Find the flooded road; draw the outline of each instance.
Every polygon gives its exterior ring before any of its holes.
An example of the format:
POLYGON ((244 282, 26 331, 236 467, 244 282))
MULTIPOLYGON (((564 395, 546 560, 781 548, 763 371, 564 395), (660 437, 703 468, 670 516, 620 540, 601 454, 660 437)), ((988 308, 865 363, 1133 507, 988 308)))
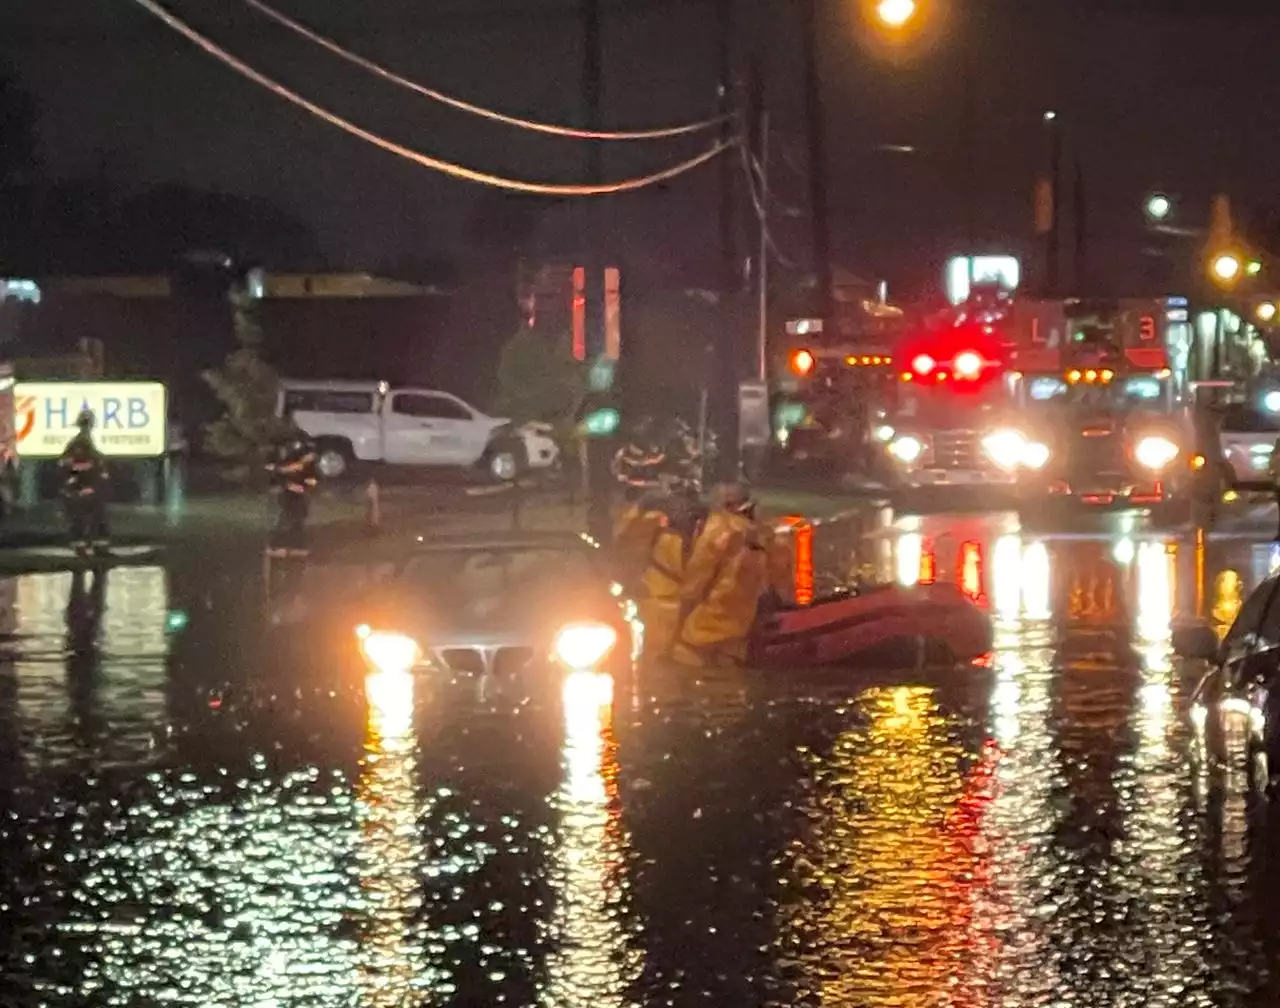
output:
POLYGON ((953 579, 994 615, 997 647, 986 668, 829 676, 725 674, 699 684, 646 677, 631 696, 605 676, 575 673, 537 695, 332 667, 293 667, 259 645, 242 589, 230 581, 210 596, 189 575, 156 567, 116 568, 102 584, 59 572, 0 578, 0 1005, 330 1006, 519 1005, 1215 1006, 1280 1004, 1280 816, 1252 791, 1242 741, 1229 739, 1225 762, 1204 759, 1185 712, 1197 673, 1170 658, 1172 621, 1197 612, 1229 621, 1248 588, 1280 562, 1280 552, 1247 538, 1167 538, 1119 522, 1101 532, 1053 536, 1023 530, 1012 516, 906 518, 879 512, 825 545, 824 566, 865 567, 893 580, 953 579))

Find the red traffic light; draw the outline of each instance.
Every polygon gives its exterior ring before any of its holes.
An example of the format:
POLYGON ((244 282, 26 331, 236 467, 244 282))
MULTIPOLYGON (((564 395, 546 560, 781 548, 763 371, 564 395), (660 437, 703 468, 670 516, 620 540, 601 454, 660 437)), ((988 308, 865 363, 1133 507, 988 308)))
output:
POLYGON ((816 360, 812 352, 806 349, 800 349, 793 353, 791 359, 791 368, 796 375, 803 377, 809 375, 813 370, 816 364, 816 360))

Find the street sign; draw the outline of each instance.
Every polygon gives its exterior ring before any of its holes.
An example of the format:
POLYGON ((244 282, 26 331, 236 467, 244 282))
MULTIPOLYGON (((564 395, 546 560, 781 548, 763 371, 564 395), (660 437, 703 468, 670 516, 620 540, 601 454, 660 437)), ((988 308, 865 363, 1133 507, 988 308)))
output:
POLYGON ((83 409, 92 411, 95 421, 93 439, 100 452, 107 456, 142 458, 163 456, 167 446, 166 388, 160 382, 19 382, 15 389, 15 419, 18 456, 26 458, 51 458, 59 456, 76 431, 76 419, 83 409))

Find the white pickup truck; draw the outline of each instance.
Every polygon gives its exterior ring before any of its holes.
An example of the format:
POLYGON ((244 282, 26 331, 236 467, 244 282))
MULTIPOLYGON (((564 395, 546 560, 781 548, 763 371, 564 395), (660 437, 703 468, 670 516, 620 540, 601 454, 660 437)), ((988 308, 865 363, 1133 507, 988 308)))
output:
POLYGON ((558 461, 559 449, 546 424, 530 424, 514 429, 508 420, 488 416, 457 397, 442 391, 413 387, 395 387, 385 382, 287 381, 282 380, 277 409, 279 415, 291 415, 300 427, 316 441, 319 453, 318 466, 321 476, 332 480, 348 473, 355 462, 471 469, 479 467, 495 480, 511 481, 528 469, 547 469, 558 461))

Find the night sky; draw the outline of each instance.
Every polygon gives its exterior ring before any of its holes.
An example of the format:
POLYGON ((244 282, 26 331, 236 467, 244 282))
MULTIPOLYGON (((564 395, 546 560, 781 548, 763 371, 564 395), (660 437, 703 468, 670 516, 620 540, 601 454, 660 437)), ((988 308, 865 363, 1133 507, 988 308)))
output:
MULTIPOLYGON (((826 0, 822 61, 828 111, 833 228, 838 262, 915 291, 935 284, 944 255, 963 246, 970 215, 983 247, 1030 248, 1030 186, 1048 159, 1042 112, 1057 109, 1066 132, 1067 162, 1080 158, 1088 181, 1091 269, 1118 289, 1142 284, 1140 199, 1153 186, 1180 195, 1188 224, 1202 223, 1212 191, 1228 190, 1241 206, 1266 206, 1276 195, 1274 166, 1280 159, 1280 74, 1276 70, 1280 4, 1221 0, 989 0, 925 3, 925 29, 908 44, 888 48, 859 23, 858 0, 826 0), (965 60, 971 60, 976 115, 972 132, 964 129, 965 60), (971 155, 979 184, 971 194, 963 166, 971 155), (885 145, 911 145, 915 153, 887 152, 885 145)), ((311 224, 337 266, 370 266, 400 255, 443 254, 466 260, 466 227, 479 191, 363 145, 248 83, 180 39, 129 0, 7 0, 0 52, 42 104, 42 156, 49 172, 62 177, 99 169, 128 186, 170 180, 269 198, 311 224)), ((406 75, 473 101, 537 118, 573 122, 579 114, 579 34, 573 2, 539 0, 276 0, 277 7, 406 75)), ((171 0, 168 7, 260 68, 332 109, 410 146, 479 168, 531 179, 577 182, 582 146, 569 141, 523 135, 432 106, 319 51, 231 0, 171 0)), ((702 118, 715 108, 715 54, 712 5, 698 0, 606 0, 605 124, 641 127, 702 118)), ((709 283, 716 265, 715 169, 704 169, 664 190, 615 200, 604 216, 610 242, 623 244, 633 271, 663 282, 709 283)), ((799 49, 793 5, 786 0, 739 0, 735 49, 764 58, 777 135, 773 168, 780 202, 796 211, 775 228, 783 252, 802 260, 807 253, 799 49)), ((682 159, 698 149, 696 138, 606 157, 607 174, 621 177, 682 159)), ((564 231, 562 209, 549 213, 545 241, 564 231)))

